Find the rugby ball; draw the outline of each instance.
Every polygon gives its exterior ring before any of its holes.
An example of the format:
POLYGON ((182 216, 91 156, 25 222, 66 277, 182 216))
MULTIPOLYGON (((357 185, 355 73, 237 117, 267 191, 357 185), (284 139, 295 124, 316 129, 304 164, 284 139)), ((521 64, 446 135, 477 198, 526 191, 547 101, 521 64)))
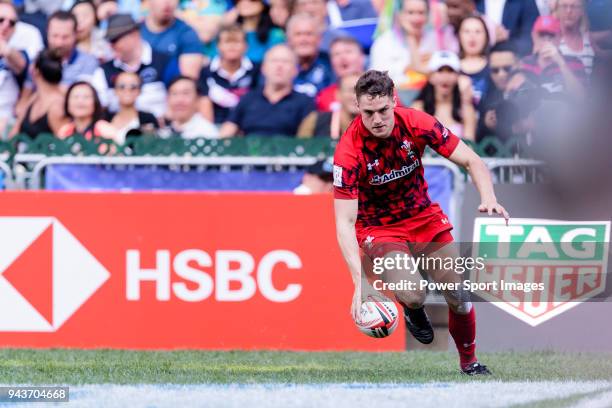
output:
POLYGON ((378 338, 383 338, 392 334, 397 327, 399 322, 398 315, 398 310, 394 302, 387 300, 383 300, 369 296, 368 299, 362 303, 360 311, 360 321, 355 322, 361 332, 371 337, 378 338))

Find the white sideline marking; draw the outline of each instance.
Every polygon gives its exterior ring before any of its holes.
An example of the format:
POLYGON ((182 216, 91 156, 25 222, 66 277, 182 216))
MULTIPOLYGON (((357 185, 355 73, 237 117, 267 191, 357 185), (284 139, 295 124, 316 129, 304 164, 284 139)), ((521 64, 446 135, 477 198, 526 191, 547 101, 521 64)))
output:
POLYGON ((612 390, 610 391, 601 393, 596 395, 592 397, 587 397, 579 401, 573 408, 608 408, 612 406, 612 390))
MULTIPOLYGON (((109 384, 70 386, 70 407, 135 407, 216 407, 235 407, 240 408, 263 407, 318 407, 351 408, 379 406, 407 406, 423 408, 458 407, 505 407, 516 404, 530 403, 543 400, 568 397, 577 393, 592 392, 612 387, 612 383, 601 381, 579 382, 508 382, 491 381, 487 382, 406 384, 302 384, 296 385, 274 384, 186 385, 157 385, 153 384, 133 385, 115 385, 109 384)), ((592 407, 591 403, 607 395, 609 402, 610 392, 589 400, 588 408, 592 407)))

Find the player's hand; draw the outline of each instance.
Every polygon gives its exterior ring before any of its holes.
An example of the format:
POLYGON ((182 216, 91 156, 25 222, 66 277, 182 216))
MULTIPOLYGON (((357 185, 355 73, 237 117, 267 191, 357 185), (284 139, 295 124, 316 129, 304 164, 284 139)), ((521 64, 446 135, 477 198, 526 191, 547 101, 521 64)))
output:
POLYGON ((360 284, 359 286, 355 286, 355 290, 353 296, 351 308, 351 314, 353 319, 356 323, 360 323, 361 319, 361 312, 360 314, 362 304, 361 289, 360 284))
POLYGON ((479 205, 478 211, 483 213, 486 212, 490 217, 495 213, 503 216, 505 220, 507 226, 510 217, 509 214, 502 205, 500 205, 496 200, 491 202, 484 202, 479 205))

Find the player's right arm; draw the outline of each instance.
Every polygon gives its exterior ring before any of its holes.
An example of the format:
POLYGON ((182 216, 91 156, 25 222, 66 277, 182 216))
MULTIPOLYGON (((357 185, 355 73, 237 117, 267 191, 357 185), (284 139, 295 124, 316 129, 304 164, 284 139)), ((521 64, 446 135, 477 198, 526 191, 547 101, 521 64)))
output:
POLYGON ((361 292, 362 288, 361 263, 359 248, 356 236, 355 226, 358 210, 358 199, 339 199, 335 198, 334 202, 337 239, 344 258, 349 268, 354 285, 354 291, 351 309, 351 313, 355 321, 359 321, 359 313, 361 306, 361 292))

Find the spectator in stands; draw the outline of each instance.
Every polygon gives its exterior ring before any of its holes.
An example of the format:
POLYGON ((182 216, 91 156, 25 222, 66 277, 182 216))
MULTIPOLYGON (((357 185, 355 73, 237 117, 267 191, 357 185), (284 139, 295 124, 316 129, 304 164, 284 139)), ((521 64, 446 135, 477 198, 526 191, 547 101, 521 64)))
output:
POLYGON ((429 80, 413 104, 413 108, 423 111, 438 118, 442 124, 458 136, 468 140, 474 140, 477 122, 476 113, 472 101, 471 83, 468 76, 460 76, 460 61, 457 55, 448 51, 438 51, 432 55, 429 64, 429 80))
POLYGON ((361 74, 353 74, 344 75, 340 80, 340 87, 336 89, 337 99, 340 103, 340 108, 333 111, 320 112, 312 111, 301 123, 297 133, 298 137, 303 138, 317 137, 322 136, 338 140, 359 112, 357 105, 354 88, 361 74))
POLYGON ((218 124, 224 123, 229 114, 230 109, 237 105, 241 97, 256 86, 259 73, 259 68, 251 62, 249 58, 245 56, 247 45, 244 31, 237 25, 221 28, 218 38, 219 55, 212 60, 211 64, 202 70, 198 84, 198 92, 202 95, 200 112, 208 119, 218 124))
POLYGON ((316 22, 315 24, 321 34, 321 38, 319 46, 319 50, 324 53, 328 53, 331 42, 335 34, 329 25, 327 2, 326 0, 293 0, 292 5, 291 16, 306 14, 313 18, 316 22))
POLYGON ((528 76, 530 80, 538 84, 540 88, 548 93, 557 93, 562 92, 582 97, 585 91, 586 75, 583 64, 577 57, 564 57, 559 50, 561 39, 561 29, 559 21, 551 16, 542 16, 537 19, 533 29, 532 37, 533 41, 533 54, 523 58, 521 62, 521 70, 528 76))
POLYGON ((297 74, 297 58, 294 52, 286 45, 281 44, 272 48, 266 53, 262 67, 262 74, 265 80, 264 87, 251 91, 242 98, 236 107, 231 111, 227 121, 223 125, 220 132, 222 137, 231 137, 239 134, 246 135, 254 135, 273 136, 278 135, 295 136, 300 122, 315 108, 313 99, 303 94, 296 92, 293 88, 293 82, 297 74))
POLYGON ((115 58, 103 64, 95 74, 94 83, 99 92, 103 105, 107 106, 110 112, 116 112, 119 108, 119 103, 114 91, 114 80, 118 74, 125 71, 138 73, 142 81, 141 91, 135 106, 140 110, 151 112, 157 117, 162 117, 166 110, 166 85, 174 78, 179 75, 177 61, 168 55, 155 50, 146 42, 142 39, 138 24, 127 14, 116 14, 110 18, 106 36, 115 54, 115 58))
POLYGON ((588 23, 584 7, 584 0, 559 0, 556 5, 556 14, 559 19, 561 27, 561 41, 559 48, 562 55, 575 57, 581 60, 585 68, 586 74, 591 75, 595 53, 591 43, 588 31, 588 23))
POLYGON ((333 74, 327 54, 320 52, 319 47, 321 43, 321 32, 316 19, 307 14, 298 14, 291 17, 287 24, 287 34, 288 44, 294 51, 297 56, 298 60, 299 71, 294 84, 297 91, 314 98, 318 92, 331 84, 334 79, 333 74))
POLYGON ((427 27, 429 9, 427 0, 403 0, 397 18, 397 27, 390 29, 383 33, 377 38, 372 46, 370 54, 370 69, 387 70, 398 88, 406 88, 412 85, 412 72, 427 73, 427 65, 432 52, 442 49, 450 49, 454 51, 459 51, 451 27, 442 28, 441 35, 433 29, 427 27))
POLYGON ((27 102, 27 108, 18 118, 10 136, 25 134, 34 139, 41 134, 56 134, 65 122, 64 106, 65 93, 60 84, 62 77, 62 59, 54 50, 42 50, 33 64, 32 77, 36 90, 27 102))
POLYGON ((479 105, 479 118, 477 136, 477 142, 486 136, 492 135, 500 137, 500 133, 497 127, 497 109, 508 97, 511 90, 509 85, 512 76, 518 68, 519 59, 512 45, 508 42, 503 42, 495 45, 491 50, 489 57, 489 63, 490 83, 484 96, 479 105))
POLYGON ((111 16, 118 13, 119 11, 117 0, 102 0, 97 6, 96 13, 97 19, 100 23, 102 31, 105 31, 108 20, 111 16))
POLYGON ((114 130, 107 121, 103 120, 103 109, 95 89, 90 83, 83 81, 77 81, 70 86, 67 91, 64 106, 64 115, 70 120, 57 131, 57 136, 62 139, 75 135, 81 135, 87 139, 92 140, 100 138, 113 139, 115 138, 114 130))
POLYGON ((216 54, 214 43, 220 29, 224 24, 224 16, 231 7, 233 3, 229 0, 179 0, 179 9, 177 17, 181 18, 184 22, 193 28, 204 45, 202 52, 204 56, 204 66, 208 65, 210 61, 216 54))
MULTIPOLYGON (((475 0, 446 0, 446 6, 448 22, 454 28, 454 32, 458 33, 461 22, 467 17, 475 15, 480 15, 485 22, 488 30, 490 45, 491 47, 498 41, 502 41, 503 37, 503 30, 488 17, 479 13, 477 9, 475 0), (496 35, 499 30, 502 39, 498 40, 496 35)), ((455 39, 455 44, 447 49, 454 51, 459 49, 458 39, 455 39)))
POLYGON ((462 73, 470 77, 472 84, 472 90, 475 104, 477 107, 481 99, 487 90, 489 76, 488 59, 489 40, 486 25, 483 19, 479 16, 472 16, 463 20, 460 26, 459 33, 461 64, 461 69, 462 73))
POLYGON ((534 0, 476 0, 476 5, 479 12, 483 14, 494 23, 496 28, 495 37, 496 42, 509 41, 511 42, 519 54, 524 55, 529 53, 532 47, 531 40, 531 30, 539 13, 538 8, 534 0))
POLYGON ((18 18, 17 10, 10 2, 2 1, 0 4, 0 136, 4 133, 7 124, 14 119, 14 109, 19 96, 20 83, 24 80, 28 65, 28 60, 26 51, 14 48, 10 44, 10 40, 14 33, 18 18))
POLYGON ((166 53, 178 59, 181 74, 187 76, 197 79, 204 62, 204 57, 202 54, 203 45, 199 39, 196 32, 183 21, 175 17, 174 13, 178 5, 178 0, 148 0, 150 10, 144 21, 141 25, 141 30, 142 38, 151 45, 153 49, 161 53, 166 53))
MULTIPOLYGON (((77 21, 73 14, 67 11, 57 11, 50 16, 47 25, 47 42, 48 48, 55 50, 62 58, 62 86, 66 88, 76 81, 89 81, 98 67, 98 60, 92 55, 77 49, 77 21)), ((17 109, 21 115, 24 107, 34 91, 33 86, 32 79, 28 76, 23 87, 17 109)))
MULTIPOLYGON (((18 21, 15 27, 14 34, 10 37, 9 45, 13 48, 23 50, 27 53, 28 59, 29 61, 33 61, 37 57, 39 52, 44 48, 43 38, 41 33, 38 28, 31 24, 29 24, 23 21, 18 21)), ((11 1, 5 0, 9 3, 11 1)), ((45 21, 46 23, 46 16, 45 21)))
POLYGON ((173 133, 180 134, 181 137, 189 139, 200 137, 213 138, 217 138, 219 134, 218 128, 199 113, 198 94, 196 81, 189 77, 185 76, 179 76, 172 81, 168 88, 168 112, 166 118, 166 125, 169 126, 173 133))
POLYGON ((262 0, 236 0, 236 7, 238 14, 237 22, 242 28, 246 35, 247 48, 246 55, 252 62, 260 64, 263 59, 265 52, 273 46, 285 42, 285 36, 282 29, 275 27, 270 15, 270 7, 262 0))
POLYGON ((282 29, 285 27, 290 15, 290 11, 289 0, 269 0, 270 8, 270 16, 274 25, 282 29))
POLYGON ((595 58, 593 70, 593 74, 601 75, 602 79, 609 79, 610 67, 612 67, 612 12, 612 0, 590 0, 587 4, 587 11, 589 22, 589 29, 590 39, 595 52, 595 58))
POLYGON ((49 18, 47 34, 48 48, 53 49, 62 57, 63 64, 62 77, 62 84, 66 87, 79 80, 90 80, 93 74, 99 65, 95 56, 77 49, 77 21, 74 15, 66 11, 59 11, 52 14, 49 18))
POLYGON ((300 185, 293 190, 293 194, 303 195, 323 193, 331 193, 333 190, 333 159, 327 159, 325 160, 320 160, 307 168, 300 185))
POLYGON ((103 31, 97 27, 98 23, 96 11, 96 7, 91 0, 77 0, 72 7, 70 11, 75 17, 77 21, 77 49, 81 51, 95 56, 101 62, 109 61, 112 57, 112 51, 107 41, 105 40, 103 31))
MULTIPOLYGON (((365 56, 362 48, 359 42, 352 37, 348 36, 340 36, 333 40, 330 47, 330 55, 331 63, 335 76, 339 80, 347 75, 362 73, 365 68, 365 56)), ((335 82, 319 92, 316 98, 317 110, 324 111, 337 110, 339 106, 338 94, 337 92, 339 83, 335 82)))
POLYGON ((331 27, 340 27, 344 24, 342 23, 356 20, 376 18, 378 14, 374 8, 372 2, 369 0, 330 0, 328 3, 328 15, 331 27))
POLYGON ((159 123, 155 116, 148 112, 143 111, 136 109, 136 101, 139 95, 142 84, 142 80, 138 74, 134 72, 121 72, 116 77, 114 83, 114 89, 119 105, 118 111, 114 114, 109 115, 108 119, 115 132, 115 140, 123 144, 127 136, 138 136, 147 133, 154 133, 159 127, 159 123))

